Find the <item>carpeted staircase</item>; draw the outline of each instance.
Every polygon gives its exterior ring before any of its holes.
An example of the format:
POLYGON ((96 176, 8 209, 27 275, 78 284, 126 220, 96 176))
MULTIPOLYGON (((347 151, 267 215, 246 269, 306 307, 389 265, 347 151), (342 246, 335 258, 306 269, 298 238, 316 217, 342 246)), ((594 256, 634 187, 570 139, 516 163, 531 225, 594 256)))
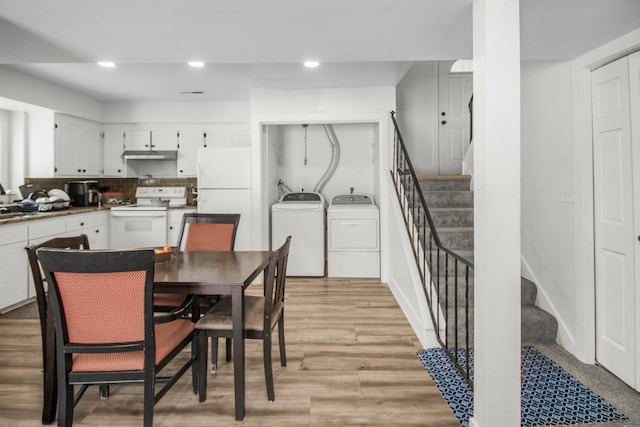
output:
MULTIPOLYGON (((418 177, 420 185, 442 244, 447 248, 473 262, 473 194, 470 190, 470 177, 463 175, 454 175, 444 176, 424 175, 418 177)), ((521 331, 523 344, 544 343, 555 343, 557 331, 557 321, 553 316, 535 305, 537 290, 536 284, 522 277, 521 282, 521 331)), ((466 317, 464 310, 465 295, 461 284, 465 281, 460 279, 458 290, 450 285, 449 294, 450 305, 454 298, 454 291, 458 294, 457 298, 458 304, 457 309, 459 322, 458 333, 459 342, 464 342, 463 324, 466 317)), ((470 281, 469 298, 470 338, 472 347, 473 327, 473 277, 470 281)), ((451 263, 448 268, 450 278, 454 273, 451 263)), ((440 261, 441 271, 445 270, 443 256, 440 261)), ((445 295, 445 290, 441 289, 440 296, 442 301, 445 295)), ((453 307, 449 312, 449 319, 453 319, 453 307)), ((464 271, 458 271, 458 276, 464 275, 464 271)), ((453 336, 449 336, 449 342, 453 342, 453 336)), ((443 277, 440 283, 444 283, 443 277)))

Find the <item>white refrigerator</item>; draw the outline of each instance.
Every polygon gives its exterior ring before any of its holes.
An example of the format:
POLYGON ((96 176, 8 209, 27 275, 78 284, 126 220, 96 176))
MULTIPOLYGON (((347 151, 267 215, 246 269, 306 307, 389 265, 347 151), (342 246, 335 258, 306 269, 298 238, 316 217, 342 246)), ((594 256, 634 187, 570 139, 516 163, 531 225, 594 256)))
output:
POLYGON ((198 194, 197 211, 203 213, 237 213, 241 215, 235 242, 235 250, 251 250, 251 147, 208 147, 198 149, 197 178, 198 194))

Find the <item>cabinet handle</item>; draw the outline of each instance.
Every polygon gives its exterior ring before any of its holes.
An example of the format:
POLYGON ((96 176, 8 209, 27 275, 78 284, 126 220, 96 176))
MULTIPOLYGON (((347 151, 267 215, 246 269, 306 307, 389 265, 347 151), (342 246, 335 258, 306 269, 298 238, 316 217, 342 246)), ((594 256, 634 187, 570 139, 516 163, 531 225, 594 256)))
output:
POLYGON ((172 230, 175 228, 173 226, 169 226, 169 229, 172 230))
POLYGON ((80 226, 84 226, 85 225, 83 221, 82 223, 81 221, 80 226))
POLYGON ((77 172, 80 173, 81 171, 81 169, 78 169, 77 172))
POLYGON ((99 231, 101 230, 97 229, 96 228, 95 233, 99 233, 99 231))
POLYGON ((118 169, 118 173, 121 173, 121 169, 118 169))

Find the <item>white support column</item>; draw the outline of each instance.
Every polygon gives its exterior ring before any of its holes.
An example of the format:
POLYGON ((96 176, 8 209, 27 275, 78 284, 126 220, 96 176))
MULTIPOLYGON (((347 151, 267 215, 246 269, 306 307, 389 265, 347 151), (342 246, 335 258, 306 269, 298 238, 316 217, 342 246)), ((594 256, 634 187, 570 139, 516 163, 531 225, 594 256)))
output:
POLYGON ((474 160, 475 288, 475 318, 474 335, 475 349, 474 414, 471 427, 514 426, 520 425, 520 317, 521 313, 520 302, 520 67, 519 2, 512 0, 473 0, 474 115, 474 160))

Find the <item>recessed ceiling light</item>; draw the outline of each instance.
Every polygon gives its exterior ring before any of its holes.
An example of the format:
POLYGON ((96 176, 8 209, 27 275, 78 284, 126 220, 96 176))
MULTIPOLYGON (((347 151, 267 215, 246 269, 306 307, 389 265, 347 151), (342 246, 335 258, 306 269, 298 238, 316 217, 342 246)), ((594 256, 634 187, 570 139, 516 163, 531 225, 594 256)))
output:
POLYGON ((204 62, 198 61, 190 61, 189 60, 188 65, 195 68, 200 68, 205 66, 204 62))
POLYGON ((100 61, 102 62, 98 62, 98 65, 103 67, 112 68, 116 66, 117 65, 113 62, 109 61, 100 61))
POLYGON ((311 60, 310 61, 306 61, 304 62, 304 66, 308 68, 315 68, 319 66, 321 64, 317 61, 311 60))

